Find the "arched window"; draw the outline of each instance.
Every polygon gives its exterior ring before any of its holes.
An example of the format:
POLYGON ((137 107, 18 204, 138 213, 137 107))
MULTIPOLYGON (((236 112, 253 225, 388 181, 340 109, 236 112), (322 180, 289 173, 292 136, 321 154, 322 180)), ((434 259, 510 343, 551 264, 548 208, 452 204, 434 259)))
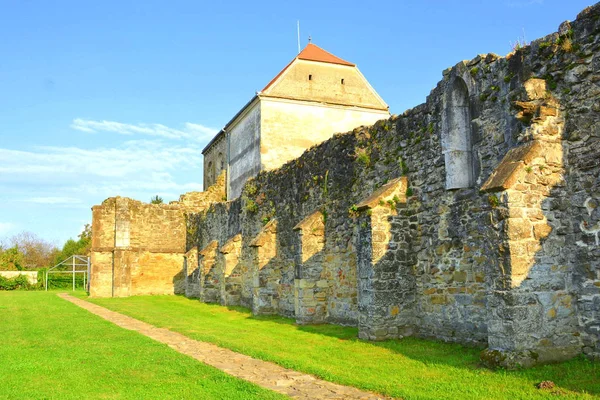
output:
POLYGON ((444 154, 446 173, 446 189, 453 189, 466 188, 473 185, 473 175, 471 121, 469 106, 469 96, 468 89, 464 81, 460 77, 456 77, 450 83, 446 92, 444 100, 444 109, 442 117, 442 150, 444 154))

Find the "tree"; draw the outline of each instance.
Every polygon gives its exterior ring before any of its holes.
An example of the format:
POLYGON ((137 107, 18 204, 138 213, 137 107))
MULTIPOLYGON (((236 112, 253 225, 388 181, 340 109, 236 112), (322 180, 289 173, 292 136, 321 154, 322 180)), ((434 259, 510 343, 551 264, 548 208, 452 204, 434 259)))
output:
POLYGON ((82 232, 78 236, 79 239, 76 241, 72 239, 67 240, 60 251, 55 255, 54 260, 54 265, 55 265, 74 255, 89 255, 90 250, 91 246, 91 224, 86 224, 82 232))
POLYGON ((19 246, 14 246, 2 251, 0 254, 0 270, 16 271, 20 271, 24 269, 24 257, 23 253, 19 250, 19 246))
POLYGON ((150 204, 163 204, 163 199, 157 195, 153 197, 152 197, 150 202, 152 203, 150 204))
POLYGON ((10 257, 13 261, 17 261, 21 268, 31 270, 50 266, 58 250, 56 246, 40 238, 33 233, 24 231, 8 239, 10 254, 5 257, 10 257), (15 258, 18 251, 22 257, 15 258))
POLYGON ((79 239, 82 240, 86 240, 91 242, 92 234, 92 228, 91 224, 85 224, 83 231, 78 235, 79 239))

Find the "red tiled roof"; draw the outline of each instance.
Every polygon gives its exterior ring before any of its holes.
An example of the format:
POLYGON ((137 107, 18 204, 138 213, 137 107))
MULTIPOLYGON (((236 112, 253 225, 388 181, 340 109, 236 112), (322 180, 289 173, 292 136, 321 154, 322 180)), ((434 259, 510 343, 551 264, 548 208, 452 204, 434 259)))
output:
POLYGON ((330 53, 311 43, 309 43, 297 56, 298 59, 323 62, 351 66, 355 66, 355 64, 351 63, 340 58, 330 53))
POLYGON ((311 43, 309 43, 288 65, 284 68, 264 87, 262 91, 267 90, 289 67, 296 59, 298 59, 337 64, 355 67, 355 64, 351 63, 340 58, 330 53, 311 43))

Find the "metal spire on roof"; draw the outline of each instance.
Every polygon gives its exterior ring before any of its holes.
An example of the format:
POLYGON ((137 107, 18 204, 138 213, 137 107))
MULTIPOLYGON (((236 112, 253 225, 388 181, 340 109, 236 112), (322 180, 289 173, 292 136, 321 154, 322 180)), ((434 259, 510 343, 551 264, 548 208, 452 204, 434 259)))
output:
POLYGON ((300 42, 300 28, 299 19, 297 22, 297 31, 298 47, 298 53, 302 52, 301 51, 300 42))
POLYGON ((309 35, 308 39, 308 43, 311 43, 312 41, 312 39, 310 35, 309 35))

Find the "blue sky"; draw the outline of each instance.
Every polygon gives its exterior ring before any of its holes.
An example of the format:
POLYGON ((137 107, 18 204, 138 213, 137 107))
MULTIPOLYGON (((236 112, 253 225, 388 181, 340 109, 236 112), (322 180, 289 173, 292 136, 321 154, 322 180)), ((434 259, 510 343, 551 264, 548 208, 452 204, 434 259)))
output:
POLYGON ((0 0, 0 240, 25 230, 60 245, 70 237, 75 237, 92 217, 90 207, 111 196, 122 195, 145 201, 158 194, 168 201, 187 191, 202 189, 202 148, 222 126, 297 54, 296 20, 300 20, 302 47, 310 34, 314 43, 344 59, 355 63, 395 114, 422 103, 441 78, 444 69, 480 53, 508 54, 511 43, 524 36, 527 42, 555 31, 563 20, 572 20, 590 1, 569 0, 426 1, 270 1, 248 2, 226 1, 54 1, 0 0))

